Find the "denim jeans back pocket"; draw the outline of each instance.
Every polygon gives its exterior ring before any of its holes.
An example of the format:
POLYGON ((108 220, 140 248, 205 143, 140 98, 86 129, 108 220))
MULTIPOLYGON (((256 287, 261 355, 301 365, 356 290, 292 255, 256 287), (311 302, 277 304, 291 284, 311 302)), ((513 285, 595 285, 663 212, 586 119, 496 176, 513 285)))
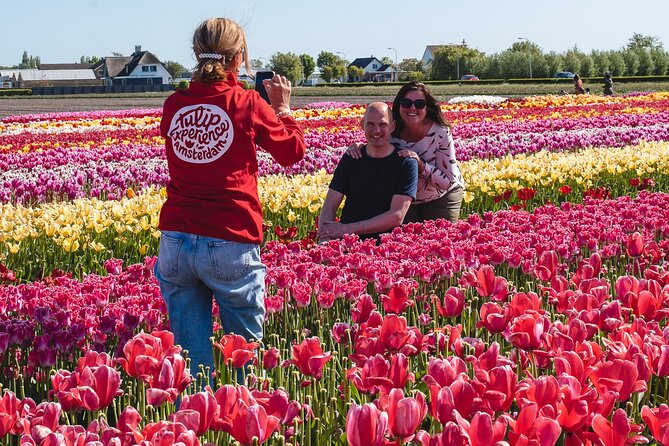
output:
POLYGON ((180 253, 183 242, 183 240, 178 238, 172 237, 163 233, 161 236, 158 259, 157 264, 161 276, 167 278, 172 278, 177 276, 179 271, 178 266, 180 253))
POLYGON ((226 241, 213 241, 208 243, 208 249, 213 273, 216 279, 230 282, 235 281, 240 279, 249 273, 251 264, 253 260, 253 251, 256 247, 256 245, 245 243, 241 243, 226 241))

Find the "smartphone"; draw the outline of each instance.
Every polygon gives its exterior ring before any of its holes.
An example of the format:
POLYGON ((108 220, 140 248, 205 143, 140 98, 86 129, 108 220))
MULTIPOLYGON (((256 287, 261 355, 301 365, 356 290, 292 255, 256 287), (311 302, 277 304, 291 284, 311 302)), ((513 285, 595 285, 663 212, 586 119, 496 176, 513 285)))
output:
POLYGON ((270 104, 270 100, 264 85, 263 81, 267 79, 272 79, 275 73, 272 71, 257 71, 255 77, 255 89, 266 102, 270 104))

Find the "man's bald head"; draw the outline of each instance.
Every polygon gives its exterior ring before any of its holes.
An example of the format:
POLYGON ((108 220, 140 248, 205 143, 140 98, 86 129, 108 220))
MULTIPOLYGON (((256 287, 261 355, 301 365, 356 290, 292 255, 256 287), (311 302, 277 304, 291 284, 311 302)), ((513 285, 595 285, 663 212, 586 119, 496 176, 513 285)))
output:
POLYGON ((389 123, 393 120, 392 112, 390 108, 386 103, 382 102, 374 102, 369 104, 367 108, 363 117, 363 126, 369 115, 372 114, 383 115, 387 118, 389 123))
POLYGON ((368 144, 368 152, 374 156, 370 151, 371 150, 374 152, 381 150, 385 153, 393 148, 390 142, 391 135, 395 128, 391 110, 389 106, 382 102, 375 102, 368 105, 362 120, 362 125, 368 144))

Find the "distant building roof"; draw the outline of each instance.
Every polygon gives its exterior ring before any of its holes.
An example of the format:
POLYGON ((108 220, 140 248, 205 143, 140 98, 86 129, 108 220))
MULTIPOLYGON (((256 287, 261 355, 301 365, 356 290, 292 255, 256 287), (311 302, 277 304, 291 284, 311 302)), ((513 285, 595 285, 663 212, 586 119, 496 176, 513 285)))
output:
POLYGON ((61 69, 59 70, 22 70, 22 72, 17 75, 17 80, 20 76, 21 81, 32 81, 47 80, 51 81, 62 80, 95 80, 96 78, 94 72, 90 69, 75 69, 67 70, 61 69))
POLYGON ((366 58, 357 58, 349 64, 349 68, 351 66, 355 66, 359 68, 364 68, 368 66, 371 62, 378 59, 374 57, 370 57, 366 58))
POLYGON ((137 51, 130 56, 109 56, 100 61, 92 66, 91 68, 95 70, 99 69, 101 65, 106 64, 107 75, 110 77, 129 76, 139 64, 144 64, 163 65, 155 55, 147 51, 137 51))
POLYGON ((61 63, 59 64, 40 64, 39 67, 40 70, 63 70, 84 69, 90 69, 93 65, 89 63, 61 63))

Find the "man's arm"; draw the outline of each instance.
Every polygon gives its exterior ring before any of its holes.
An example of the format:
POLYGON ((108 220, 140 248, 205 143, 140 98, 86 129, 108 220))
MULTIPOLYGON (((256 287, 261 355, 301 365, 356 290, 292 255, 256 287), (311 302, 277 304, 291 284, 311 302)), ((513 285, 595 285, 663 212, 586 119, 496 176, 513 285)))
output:
MULTIPOLYGON (((390 208, 388 211, 371 218, 361 221, 345 224, 333 221, 334 219, 327 221, 319 220, 319 238, 324 241, 336 238, 341 238, 345 234, 355 233, 356 234, 373 234, 387 231, 402 224, 404 218, 411 204, 413 198, 406 195, 393 195, 390 208)), ((327 198, 321 213, 321 218, 327 214, 326 210, 327 198)), ((329 189, 328 196, 330 196, 330 192, 338 193, 329 189)))
POLYGON ((319 218, 318 235, 319 240, 326 241, 336 237, 332 236, 323 229, 330 224, 335 223, 336 214, 339 207, 344 198, 344 194, 330 188, 327 193, 319 218))

